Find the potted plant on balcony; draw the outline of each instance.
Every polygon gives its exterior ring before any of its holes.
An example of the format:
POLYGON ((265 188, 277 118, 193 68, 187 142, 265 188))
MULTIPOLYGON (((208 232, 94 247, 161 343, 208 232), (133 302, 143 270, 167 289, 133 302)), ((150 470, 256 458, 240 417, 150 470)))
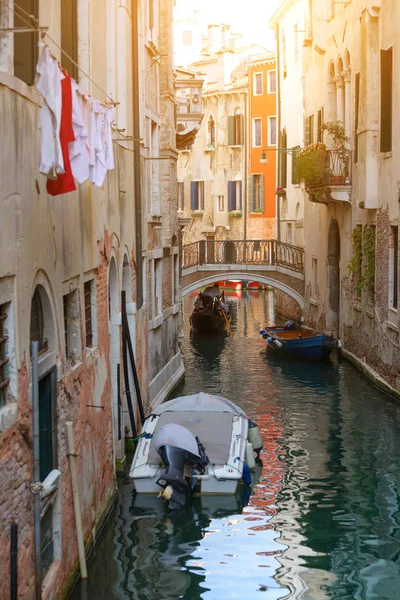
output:
POLYGON ((319 142, 309 145, 304 148, 299 150, 296 156, 295 165, 297 179, 303 182, 307 188, 319 186, 324 183, 326 174, 326 164, 327 150, 325 144, 319 142))
POLYGON ((322 130, 327 131, 330 136, 331 145, 329 167, 331 184, 344 184, 349 181, 349 160, 350 154, 348 149, 348 145, 351 139, 346 135, 345 129, 341 121, 330 121, 322 125, 322 130))
POLYGON ((283 187, 279 187, 277 188, 276 189, 276 195, 281 197, 286 196, 286 189, 283 187))

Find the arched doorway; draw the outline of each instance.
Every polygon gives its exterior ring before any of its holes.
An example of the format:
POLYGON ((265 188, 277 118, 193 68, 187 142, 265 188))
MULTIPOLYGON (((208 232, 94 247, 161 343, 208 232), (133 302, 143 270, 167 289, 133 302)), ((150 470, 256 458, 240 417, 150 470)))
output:
POLYGON ((327 301, 326 328, 332 331, 337 335, 339 334, 340 322, 340 236, 338 224, 336 219, 332 219, 330 225, 328 236, 327 267, 327 301))
POLYGON ((120 363, 120 331, 119 327, 120 315, 120 308, 118 278, 116 262, 113 256, 110 262, 108 288, 108 310, 110 338, 110 355, 111 399, 113 427, 115 454, 115 460, 121 460, 124 456, 121 412, 120 401, 118 395, 119 388, 118 375, 118 366, 120 363))
MULTIPOLYGON (((35 287, 31 302, 30 319, 30 348, 33 342, 38 342, 38 390, 39 434, 39 463, 40 481, 43 482, 53 472, 58 473, 58 441, 57 402, 57 335, 53 309, 44 276, 39 274, 39 282, 35 287)), ((42 576, 46 574, 54 560, 61 560, 61 522, 59 517, 61 510, 61 495, 58 489, 46 504, 41 512, 40 522, 41 536, 41 560, 42 576)), ((58 486, 58 475, 55 480, 58 486)))

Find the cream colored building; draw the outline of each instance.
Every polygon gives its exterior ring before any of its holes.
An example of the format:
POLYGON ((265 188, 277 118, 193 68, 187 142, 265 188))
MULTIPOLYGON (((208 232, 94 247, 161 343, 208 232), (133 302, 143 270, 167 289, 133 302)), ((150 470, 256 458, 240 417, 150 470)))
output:
MULTIPOLYGON (((288 61, 287 70, 295 69, 304 89, 302 101, 297 103, 298 114, 303 110, 305 144, 322 140, 328 147, 327 170, 321 187, 304 190, 304 228, 306 255, 306 321, 311 325, 340 336, 344 349, 353 360, 383 386, 388 385, 393 393, 400 394, 399 245, 400 209, 399 198, 400 163, 399 148, 400 121, 398 111, 400 84, 395 75, 400 56, 397 44, 400 4, 394 0, 385 2, 379 0, 364 2, 354 0, 345 4, 318 0, 312 4, 304 2, 305 20, 305 37, 300 47, 301 57, 296 64, 288 61), (348 158, 333 151, 333 137, 321 131, 320 123, 341 121, 350 140, 347 144, 348 158)), ((295 12, 300 3, 287 0, 278 9, 296 21, 295 12)), ((281 91, 282 102, 286 102, 284 87, 281 91)))
POLYGON ((231 32, 228 25, 208 26, 208 32, 201 55, 189 68, 204 80, 202 93, 202 111, 204 115, 197 135, 186 148, 180 147, 178 163, 178 204, 179 216, 189 222, 183 232, 183 243, 187 244, 201 239, 238 240, 248 236, 248 185, 249 161, 248 118, 248 66, 252 56, 266 50, 256 44, 234 49, 237 39, 231 32))
MULTIPOLYGON (((41 442, 40 479, 51 493, 42 494, 40 519, 43 598, 61 597, 78 562, 71 482, 66 443, 66 421, 72 421, 76 444, 78 484, 82 508, 84 541, 89 547, 115 496, 116 465, 126 465, 124 440, 130 434, 121 348, 121 292, 125 290, 127 316, 145 411, 166 397, 183 373, 178 344, 180 298, 176 182, 176 147, 174 121, 175 94, 172 66, 172 2, 168 0, 136 0, 131 3, 98 0, 19 2, 0 0, 0 127, 2 143, 0 167, 0 598, 9 598, 10 522, 18 525, 18 598, 31 599, 35 594, 35 578, 32 513, 32 381, 31 340, 39 343, 39 397, 41 442), (86 181, 73 192, 59 196, 46 194, 46 177, 39 173, 39 118, 43 99, 33 85, 37 60, 42 48, 37 42, 48 44, 51 52, 90 95, 104 102, 116 101, 112 131, 115 165, 99 188, 86 181)), ((139 421, 132 371, 127 368, 137 425, 139 421)))

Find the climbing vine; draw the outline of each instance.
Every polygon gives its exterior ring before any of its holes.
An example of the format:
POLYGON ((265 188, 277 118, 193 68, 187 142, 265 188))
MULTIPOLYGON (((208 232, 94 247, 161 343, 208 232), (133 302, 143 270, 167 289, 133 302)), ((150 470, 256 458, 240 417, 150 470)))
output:
POLYGON ((348 264, 348 268, 350 272, 354 275, 355 283, 355 290, 357 295, 360 295, 362 290, 362 260, 363 256, 362 251, 362 230, 360 226, 356 226, 353 230, 352 235, 352 257, 348 264))
POLYGON ((348 268, 355 278, 355 291, 358 296, 364 289, 369 290, 374 294, 375 278, 375 270, 376 252, 375 245, 376 237, 375 226, 366 226, 363 235, 361 227, 357 226, 353 229, 352 238, 352 257, 348 264, 348 268))
POLYGON ((374 295, 375 285, 375 276, 376 254, 376 235, 375 226, 369 226, 364 230, 363 243, 364 267, 363 280, 364 278, 364 287, 372 291, 374 295))

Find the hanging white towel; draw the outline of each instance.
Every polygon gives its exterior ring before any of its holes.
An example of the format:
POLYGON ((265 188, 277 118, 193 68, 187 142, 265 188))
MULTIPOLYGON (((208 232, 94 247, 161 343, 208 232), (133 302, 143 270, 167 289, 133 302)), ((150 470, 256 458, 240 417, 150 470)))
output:
POLYGON ((75 137, 75 141, 70 143, 69 149, 72 173, 80 184, 89 178, 89 151, 88 138, 87 115, 87 99, 84 94, 80 89, 77 83, 73 79, 72 84, 72 124, 75 137))
POLYGON ((40 172, 46 175, 54 175, 58 173, 64 173, 64 164, 60 140, 60 130, 62 101, 61 82, 64 77, 60 69, 58 64, 51 56, 49 48, 45 47, 39 60, 36 67, 37 75, 35 83, 36 89, 40 92, 44 99, 40 115, 40 119, 39 126, 41 130, 40 165, 40 172))

